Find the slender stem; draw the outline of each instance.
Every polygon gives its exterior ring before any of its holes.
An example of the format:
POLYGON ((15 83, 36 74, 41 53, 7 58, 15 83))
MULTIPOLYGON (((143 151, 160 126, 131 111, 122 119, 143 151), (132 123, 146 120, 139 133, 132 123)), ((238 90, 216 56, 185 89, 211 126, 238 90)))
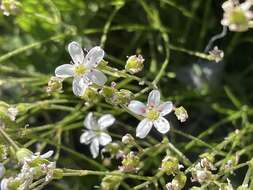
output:
POLYGON ((3 126, 0 126, 0 132, 4 138, 8 141, 11 146, 13 146, 13 147, 16 151, 20 149, 19 148, 18 146, 11 138, 3 129, 3 126))

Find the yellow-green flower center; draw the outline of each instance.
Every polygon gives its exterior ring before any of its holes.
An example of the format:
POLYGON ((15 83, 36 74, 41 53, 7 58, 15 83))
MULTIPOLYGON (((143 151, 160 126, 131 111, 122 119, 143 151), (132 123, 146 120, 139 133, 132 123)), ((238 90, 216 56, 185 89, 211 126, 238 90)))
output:
POLYGON ((75 67, 74 71, 75 75, 79 76, 85 74, 87 71, 87 69, 84 64, 80 64, 76 66, 75 67))
POLYGON ((146 116, 148 119, 153 121, 158 119, 160 115, 160 114, 156 109, 152 108, 150 110, 149 108, 146 114, 146 116))
POLYGON ((246 15, 244 11, 240 8, 236 8, 231 14, 230 21, 232 24, 243 25, 247 25, 249 20, 246 15))

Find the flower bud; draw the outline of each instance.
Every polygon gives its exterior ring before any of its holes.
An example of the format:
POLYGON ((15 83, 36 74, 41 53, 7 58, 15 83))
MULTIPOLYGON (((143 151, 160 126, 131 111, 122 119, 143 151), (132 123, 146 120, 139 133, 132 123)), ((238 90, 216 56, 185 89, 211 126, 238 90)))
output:
POLYGON ((215 46, 213 50, 209 51, 209 54, 212 60, 215 60, 215 62, 220 62, 223 58, 224 56, 224 52, 221 50, 217 48, 219 47, 215 46))
POLYGON ((142 56, 142 55, 133 55, 129 57, 128 58, 128 59, 125 66, 125 70, 130 73, 133 74, 140 72, 143 68, 144 65, 143 64, 144 60, 145 61, 143 57, 142 56))
POLYGON ((164 172, 168 174, 173 174, 173 175, 179 172, 180 171, 180 167, 181 167, 177 158, 175 157, 167 156, 162 160, 162 164, 160 169, 164 172))
POLYGON ((53 178, 56 179, 62 179, 63 177, 63 170, 61 169, 57 169, 59 168, 53 170, 53 178))
POLYGON ((91 87, 87 87, 89 88, 86 88, 82 96, 80 97, 83 99, 88 102, 92 103, 96 103, 98 101, 99 95, 95 89, 91 87))
POLYGON ((200 154, 201 161, 200 159, 200 164, 202 168, 204 168, 208 170, 216 170, 216 169, 213 164, 214 162, 214 156, 209 153, 205 153, 201 155, 200 154))
POLYGON ((46 89, 47 93, 50 95, 55 92, 59 93, 62 92, 62 85, 63 79, 58 77, 52 76, 54 77, 51 77, 48 83, 48 85, 46 89))
POLYGON ((0 4, 0 10, 2 10, 3 14, 3 15, 8 16, 12 14, 16 14, 18 11, 18 6, 21 4, 16 0, 2 0, 2 2, 0 2, 1 6, 0 4))
POLYGON ((166 184, 166 186, 167 190, 180 190, 184 188, 187 178, 185 174, 183 172, 179 172, 179 174, 177 174, 174 178, 171 183, 166 184))
POLYGON ((114 105, 117 105, 128 104, 131 100, 133 96, 132 92, 128 90, 124 89, 120 89, 120 90, 114 93, 111 100, 114 105))
POLYGON ((20 148, 22 149, 19 149, 16 153, 17 160, 22 163, 22 162, 26 161, 24 160, 32 156, 33 154, 31 151, 25 148, 20 148))
POLYGON ((8 155, 8 147, 5 145, 0 145, 0 162, 2 162, 6 160, 8 155))
POLYGON ((184 107, 183 106, 179 106, 181 107, 175 108, 175 112, 174 112, 176 116, 179 121, 184 122, 188 119, 188 114, 184 107))
POLYGON ((140 160, 140 158, 136 155, 135 154, 135 153, 131 151, 130 153, 129 153, 125 156, 124 157, 122 161, 122 166, 119 167, 120 170, 124 172, 135 172, 139 170, 140 160))
POLYGON ((132 144, 133 144, 135 140, 134 139, 132 135, 131 134, 127 134, 123 136, 122 139, 122 143, 131 145, 132 144))
POLYGON ((112 175, 108 175, 103 178, 101 185, 101 189, 104 190, 117 190, 123 178, 121 175, 117 175, 116 174, 120 172, 117 171, 115 171, 111 173, 113 174, 112 175), (115 175, 113 175, 114 172, 115 174, 115 175))
POLYGON ((16 117, 18 113, 18 109, 14 106, 10 106, 7 110, 7 114, 11 121, 15 121, 16 117))

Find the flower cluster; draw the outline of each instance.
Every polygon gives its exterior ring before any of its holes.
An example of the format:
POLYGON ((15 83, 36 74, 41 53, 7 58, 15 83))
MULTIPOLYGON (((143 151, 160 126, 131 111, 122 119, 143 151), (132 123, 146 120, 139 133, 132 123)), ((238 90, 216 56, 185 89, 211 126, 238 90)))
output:
POLYGON ((231 31, 235 31, 239 32, 246 31, 248 30, 250 26, 250 22, 252 21, 253 17, 253 12, 249 9, 251 8, 253 4, 252 0, 246 0, 246 1, 242 3, 238 3, 240 2, 236 0, 227 0, 227 1, 223 3, 222 7, 224 11, 223 19, 221 20, 221 24, 225 26, 228 26, 231 31))
POLYGON ((35 180, 39 180, 43 177, 45 179, 38 184, 38 186, 42 187, 49 183, 53 178, 54 176, 54 172, 56 168, 56 164, 57 163, 48 161, 48 158, 53 155, 53 151, 48 151, 47 153, 40 155, 40 153, 36 153, 34 154, 27 149, 21 148, 16 154, 17 158, 22 165, 22 167, 20 173, 16 176, 2 179, 1 184, 1 190, 24 190, 29 189, 29 186, 32 185, 35 180))

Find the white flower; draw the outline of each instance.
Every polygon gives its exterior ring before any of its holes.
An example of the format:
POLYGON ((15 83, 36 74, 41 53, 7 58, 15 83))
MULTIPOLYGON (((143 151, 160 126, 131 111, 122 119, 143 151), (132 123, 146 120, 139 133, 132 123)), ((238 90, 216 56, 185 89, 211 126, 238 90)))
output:
POLYGON ((145 105, 141 102, 140 101, 132 100, 128 106, 129 109, 134 113, 145 117, 138 125, 136 131, 136 136, 140 138, 144 138, 150 131, 153 125, 154 125, 157 130, 161 133, 164 134, 168 132, 170 128, 170 124, 169 123, 164 117, 166 115, 170 113, 173 109, 173 105, 171 101, 160 103, 160 92, 157 90, 152 90, 149 95, 147 105, 145 105))
POLYGON ((55 71, 55 76, 63 78, 74 77, 72 88, 73 88, 73 92, 76 96, 80 96, 82 95, 89 84, 94 83, 97 85, 102 86, 106 83, 107 79, 107 77, 100 71, 96 69, 96 67, 102 60, 104 56, 104 50, 97 46, 92 48, 87 54, 86 57, 80 45, 76 42, 71 42, 68 46, 68 50, 70 55, 72 58, 74 64, 64 64, 60 66, 57 67, 55 71))
POLYGON ((233 0, 228 0, 222 4, 222 7, 224 11, 223 19, 221 20, 221 24, 225 26, 228 26, 231 31, 235 31, 240 32, 248 30, 248 27, 249 29, 251 19, 253 19, 253 13, 250 9, 252 5, 253 5, 252 0, 247 0, 243 3, 239 4, 239 3, 233 0))
POLYGON ((110 126, 115 122, 115 118, 110 114, 106 114, 101 117, 96 121, 94 118, 92 113, 89 113, 86 117, 84 121, 84 126, 88 129, 84 131, 84 132, 80 137, 80 143, 86 144, 90 144, 90 150, 93 157, 94 158, 96 158, 98 156, 99 152, 99 145, 105 146, 105 145, 109 144, 112 140, 111 136, 108 134, 106 129, 110 126))

